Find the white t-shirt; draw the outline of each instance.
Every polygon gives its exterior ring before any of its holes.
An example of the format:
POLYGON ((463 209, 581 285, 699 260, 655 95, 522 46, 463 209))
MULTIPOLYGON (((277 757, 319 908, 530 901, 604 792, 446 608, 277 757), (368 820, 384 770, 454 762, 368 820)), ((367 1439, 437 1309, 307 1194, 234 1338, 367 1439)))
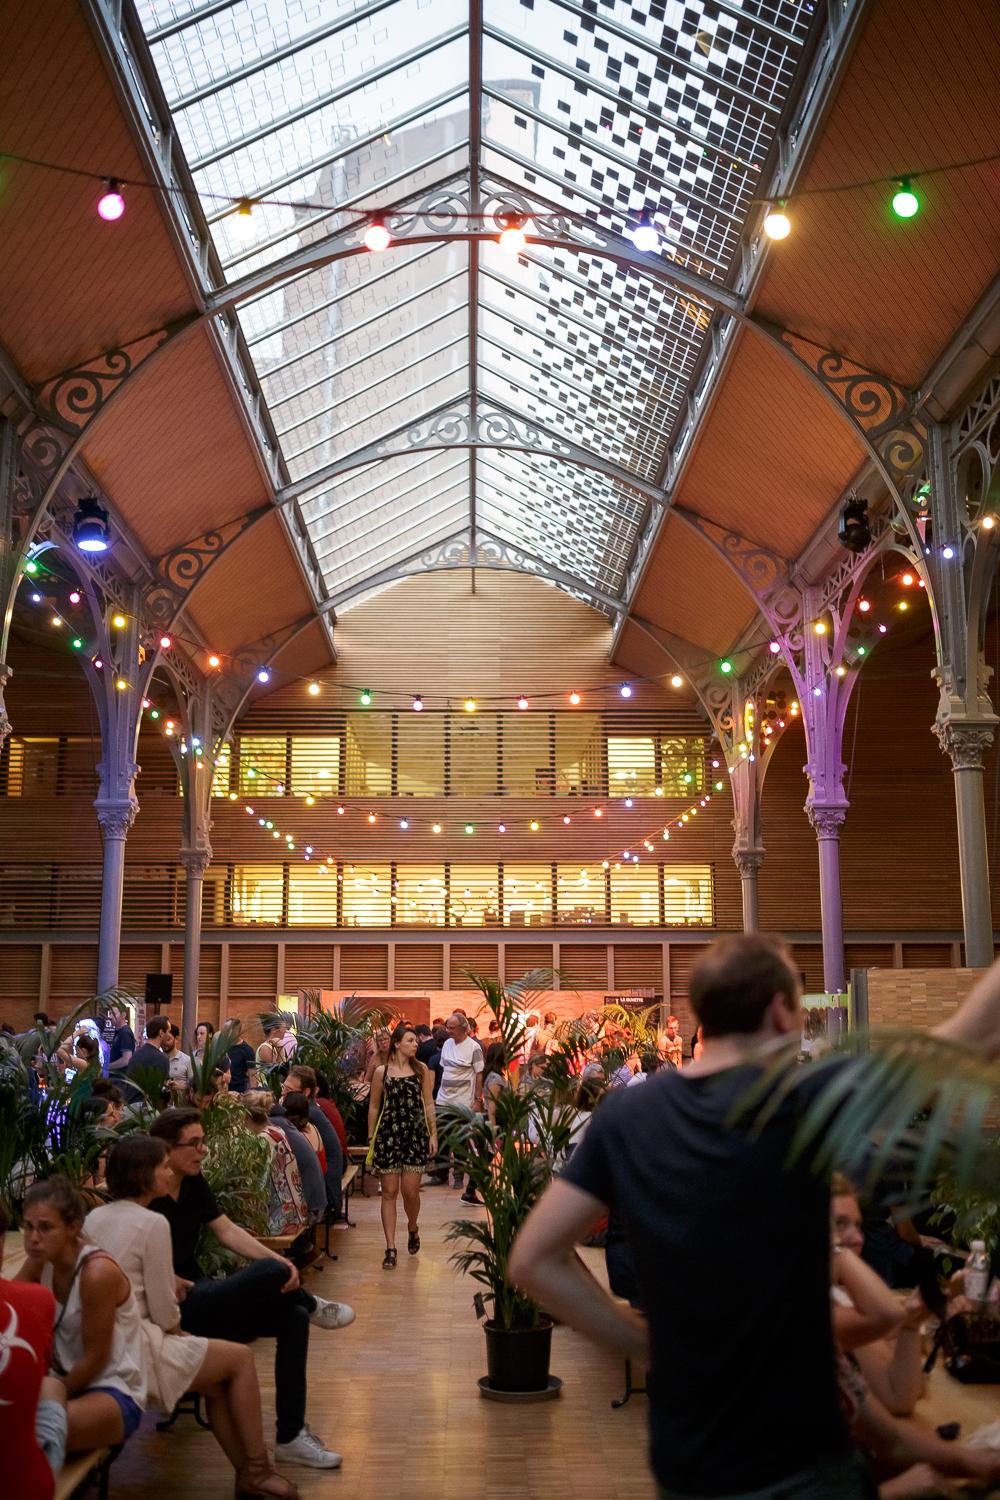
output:
POLYGON ((482 1073, 484 1065, 483 1052, 470 1035, 462 1043, 456 1043, 450 1036, 441 1050, 442 1080, 437 1097, 437 1104, 458 1104, 471 1108, 474 1096, 475 1076, 482 1073))

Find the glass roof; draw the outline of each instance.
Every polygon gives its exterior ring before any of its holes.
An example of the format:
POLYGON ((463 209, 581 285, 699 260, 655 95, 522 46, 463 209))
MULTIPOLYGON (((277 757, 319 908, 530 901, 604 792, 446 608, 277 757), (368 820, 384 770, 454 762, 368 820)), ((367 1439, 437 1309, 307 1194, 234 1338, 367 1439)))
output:
POLYGON ((512 548, 526 568, 549 564, 570 592, 617 595, 665 467, 667 441, 707 333, 711 308, 655 277, 602 255, 599 231, 627 234, 643 211, 653 215, 664 255, 713 282, 725 278, 812 19, 813 5, 797 0, 638 0, 503 0, 149 0, 142 10, 147 39, 227 277, 233 282, 269 270, 386 210, 394 241, 384 253, 352 252, 284 278, 240 303, 239 316, 280 443, 331 598, 350 595, 388 570, 455 538, 512 548), (524 215, 528 243, 518 256, 500 250, 495 212, 513 205, 524 215), (570 243, 554 249, 534 240, 532 214, 565 216, 570 243), (236 197, 253 201, 249 222, 232 211, 236 197), (430 226, 412 211, 440 207, 430 226), (427 445, 430 425, 444 446, 427 445))

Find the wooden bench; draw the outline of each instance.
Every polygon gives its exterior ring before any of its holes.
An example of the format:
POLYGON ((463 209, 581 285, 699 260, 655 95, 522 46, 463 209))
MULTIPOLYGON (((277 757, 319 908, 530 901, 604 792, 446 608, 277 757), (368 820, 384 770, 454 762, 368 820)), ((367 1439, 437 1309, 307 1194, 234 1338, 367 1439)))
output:
POLYGON ((106 1447, 68 1456, 55 1480, 54 1500, 68 1500, 97 1469, 100 1500, 106 1500, 108 1489, 108 1472, 112 1455, 110 1448, 106 1447))

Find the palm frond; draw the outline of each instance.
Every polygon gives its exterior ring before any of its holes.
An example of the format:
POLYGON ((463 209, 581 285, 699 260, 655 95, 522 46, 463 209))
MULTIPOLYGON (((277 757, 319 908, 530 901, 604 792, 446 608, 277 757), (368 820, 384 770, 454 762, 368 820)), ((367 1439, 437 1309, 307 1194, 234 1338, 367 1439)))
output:
POLYGON ((857 1180, 874 1181, 890 1161, 905 1155, 913 1194, 925 1194, 933 1176, 947 1162, 959 1189, 970 1186, 982 1176, 984 1121, 996 1116, 1000 1102, 1000 1066, 968 1046, 926 1033, 900 1028, 880 1028, 848 1034, 817 1062, 803 1069, 783 1057, 769 1067, 739 1103, 735 1116, 752 1118, 754 1130, 764 1129, 779 1107, 803 1088, 803 1106, 789 1157, 793 1163, 807 1154, 815 1171, 826 1172, 836 1166, 857 1180))

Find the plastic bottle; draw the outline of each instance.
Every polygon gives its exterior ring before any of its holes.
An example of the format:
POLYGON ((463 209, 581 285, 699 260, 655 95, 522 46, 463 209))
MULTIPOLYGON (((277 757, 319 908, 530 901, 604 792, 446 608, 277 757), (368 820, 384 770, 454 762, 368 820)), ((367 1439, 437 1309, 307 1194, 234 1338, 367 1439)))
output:
POLYGON ((989 1264, 984 1241, 976 1240, 971 1242, 970 1253, 965 1263, 964 1276, 964 1293, 967 1298, 974 1301, 985 1301, 989 1276, 989 1264))

